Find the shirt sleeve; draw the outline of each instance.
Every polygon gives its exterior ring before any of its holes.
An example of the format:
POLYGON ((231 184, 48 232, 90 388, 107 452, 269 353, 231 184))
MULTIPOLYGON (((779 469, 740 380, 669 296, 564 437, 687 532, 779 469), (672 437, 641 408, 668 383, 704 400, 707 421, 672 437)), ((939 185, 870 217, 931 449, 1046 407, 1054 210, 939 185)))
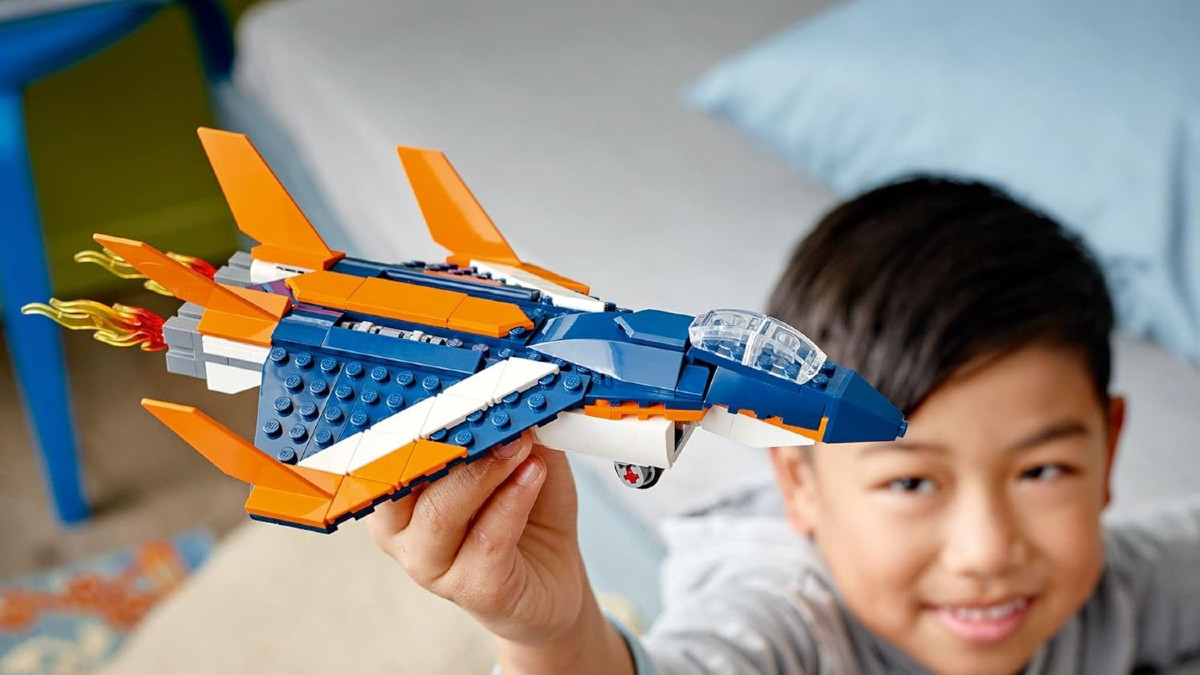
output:
POLYGON ((1147 516, 1123 522, 1109 528, 1108 556, 1111 567, 1119 573, 1131 590, 1136 620, 1136 657, 1139 664, 1166 667, 1200 656, 1200 494, 1169 504, 1147 516))
POLYGON ((833 603, 826 607, 799 593, 796 581, 786 585, 761 578, 758 583, 734 584, 722 589, 710 589, 667 609, 644 639, 630 643, 640 674, 671 675, 712 675, 734 673, 749 675, 769 675, 815 673, 818 641, 824 658, 838 661, 836 651, 849 649, 844 628, 833 603), (642 670, 643 663, 652 665, 652 669, 642 670))

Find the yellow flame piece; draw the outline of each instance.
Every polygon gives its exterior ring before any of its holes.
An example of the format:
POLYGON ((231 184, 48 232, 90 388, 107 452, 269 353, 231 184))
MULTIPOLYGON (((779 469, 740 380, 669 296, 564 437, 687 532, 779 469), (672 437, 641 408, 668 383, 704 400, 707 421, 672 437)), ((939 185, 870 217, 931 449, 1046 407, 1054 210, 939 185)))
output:
POLYGON ((62 301, 51 297, 49 303, 30 303, 20 308, 23 314, 44 316, 71 330, 93 330, 95 340, 114 346, 123 347, 138 346, 143 351, 156 351, 166 348, 162 332, 164 320, 155 313, 145 309, 117 303, 111 306, 90 300, 62 301))
MULTIPOLYGON (((114 252, 106 248, 99 251, 91 250, 80 251, 73 256, 74 262, 96 264, 115 276, 122 279, 147 279, 147 277, 114 252)), ((211 278, 215 277, 216 269, 204 260, 196 257, 167 252, 167 256, 211 278)), ((142 285, 148 290, 169 297, 174 297, 172 293, 157 282, 152 280, 148 280, 142 285)))

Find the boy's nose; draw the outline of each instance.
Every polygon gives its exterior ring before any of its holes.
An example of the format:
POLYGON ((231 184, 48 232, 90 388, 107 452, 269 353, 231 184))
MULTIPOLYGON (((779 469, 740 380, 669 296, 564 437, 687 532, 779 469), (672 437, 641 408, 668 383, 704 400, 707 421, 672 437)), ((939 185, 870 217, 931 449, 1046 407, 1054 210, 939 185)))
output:
POLYGON ((955 574, 979 578, 994 578, 1006 575, 1026 561, 1028 549, 1010 508, 1003 496, 986 489, 963 490, 956 500, 952 517, 948 520, 941 560, 946 569, 955 574))

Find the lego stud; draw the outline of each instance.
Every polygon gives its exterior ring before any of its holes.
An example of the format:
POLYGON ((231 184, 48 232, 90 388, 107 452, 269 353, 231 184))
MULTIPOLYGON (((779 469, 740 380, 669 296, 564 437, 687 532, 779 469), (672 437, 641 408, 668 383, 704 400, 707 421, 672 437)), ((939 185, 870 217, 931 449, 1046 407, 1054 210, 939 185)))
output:
POLYGON ((444 440, 448 434, 448 431, 445 429, 439 429, 430 434, 430 440, 440 442, 444 440))
POLYGON ((385 402, 388 407, 392 409, 397 410, 403 407, 405 403, 405 400, 402 394, 396 393, 388 396, 385 402))
POLYGON ((356 411, 351 415, 349 420, 351 425, 362 428, 367 425, 369 421, 368 415, 362 411, 356 411))
POLYGON ((477 343, 472 345, 471 350, 486 355, 490 348, 487 344, 477 343))
POLYGON ((275 347, 270 350, 268 357, 271 362, 277 365, 282 365, 287 362, 288 355, 287 351, 281 347, 275 347))
POLYGON ((570 374, 563 378, 563 385, 566 390, 572 392, 576 391, 582 386, 582 380, 578 375, 570 374))
POLYGON ((297 375, 291 375, 284 380, 284 385, 287 390, 294 392, 299 391, 303 386, 303 381, 301 377, 297 375))
POLYGON ((316 379, 310 384, 309 391, 315 396, 321 397, 328 393, 328 385, 326 381, 320 379, 316 379))
POLYGON ((386 368, 382 366, 377 366, 371 369, 370 374, 371 379, 380 383, 387 381, 389 374, 386 368))
POLYGON ((544 395, 540 393, 534 393, 526 400, 526 405, 533 410, 540 411, 546 407, 546 399, 544 395))
POLYGON ((352 379, 357 379, 363 375, 364 369, 360 363, 356 362, 347 363, 344 369, 345 374, 352 379))
POLYGON ((306 419, 314 419, 317 415, 317 406, 312 402, 305 402, 300 406, 298 411, 300 415, 306 419))
POLYGON ((376 404, 379 399, 378 393, 373 389, 365 389, 360 396, 360 401, 368 406, 376 404))
POLYGON ((292 409, 292 404, 291 399, 285 396, 282 396, 275 399, 273 403, 273 406, 276 411, 282 415, 288 414, 292 409))
POLYGON ((498 352, 497 357, 503 360, 511 357, 514 352, 512 348, 504 347, 498 352))
POLYGON ((327 374, 334 374, 337 370, 338 364, 337 360, 331 357, 326 357, 321 359, 319 366, 321 371, 327 374))
POLYGON ((278 451, 277 458, 281 463, 291 464, 296 462, 297 456, 295 450, 290 447, 285 447, 278 451))
POLYGON ((557 376, 553 373, 549 373, 539 379, 539 384, 544 388, 552 388, 554 385, 557 376))
POLYGON ((479 424, 482 420, 484 416, 484 412, 482 410, 478 410, 471 413, 466 417, 467 421, 474 425, 479 424))
POLYGON ((334 393, 335 397, 343 401, 348 400, 354 397, 354 389, 349 385, 343 384, 338 386, 337 386, 334 393))
POLYGON ((457 338, 451 338, 446 341, 446 346, 453 347, 462 347, 464 343, 461 339, 457 338))
POLYGON ((431 393, 437 391, 440 386, 440 379, 435 375, 429 375, 424 378, 423 379, 421 384, 423 389, 431 393))
POLYGON ((302 369, 309 369, 312 365, 313 359, 310 353, 302 352, 295 355, 294 360, 295 365, 302 369))
POLYGON ((411 386, 415 380, 414 374, 410 371, 406 370, 401 370, 396 377, 396 383, 402 386, 411 386))
POLYGON ((262 429, 263 433, 268 437, 275 438, 281 434, 281 425, 279 421, 274 419, 271 419, 263 424, 262 429))
POLYGON ((494 413, 490 417, 491 424, 497 428, 502 429, 508 427, 511 422, 511 418, 508 412, 502 411, 498 411, 494 413))
POLYGON ((528 351, 524 356, 527 360, 536 361, 541 361, 543 357, 539 352, 533 351, 528 351))
POLYGON ((344 412, 339 408, 335 406, 329 408, 325 411, 324 418, 331 423, 339 423, 343 418, 344 412))
POLYGON ((463 447, 470 445, 474 440, 473 434, 468 430, 464 429, 457 432, 453 437, 451 442, 456 445, 465 446, 463 447))
POLYGON ((516 405, 519 400, 520 396, 519 392, 511 392, 503 397, 502 400, 503 403, 510 406, 516 405))
POLYGON ((326 447, 332 443, 333 437, 332 433, 328 429, 322 428, 317 431, 314 435, 314 441, 322 448, 326 447))
POLYGON ((288 433, 289 438, 296 442, 302 442, 307 436, 307 431, 304 425, 300 424, 295 424, 289 428, 288 433))

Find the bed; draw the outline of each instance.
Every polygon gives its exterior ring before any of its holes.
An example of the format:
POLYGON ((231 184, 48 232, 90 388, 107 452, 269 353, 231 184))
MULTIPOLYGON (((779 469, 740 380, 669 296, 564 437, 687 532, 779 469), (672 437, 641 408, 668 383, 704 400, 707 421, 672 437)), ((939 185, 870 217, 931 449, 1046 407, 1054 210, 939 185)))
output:
MULTIPOLYGON (((594 293, 625 306, 696 313, 714 307, 760 308, 790 249, 835 198, 830 190, 795 172, 724 125, 680 104, 681 89, 722 57, 829 4, 814 1, 622 0, 595 3, 518 0, 506 3, 403 0, 297 0, 256 4, 237 26, 239 54, 233 82, 219 97, 225 126, 249 133, 333 246, 376 259, 440 259, 445 254, 429 239, 393 148, 397 143, 443 149, 521 257, 589 283, 594 293)), ((364 576, 400 574, 399 568, 357 562, 369 545, 358 528, 313 547, 306 534, 280 533, 249 524, 232 538, 177 600, 152 617, 112 672, 226 672, 254 662, 256 672, 317 672, 348 643, 315 636, 310 623, 273 638, 268 646, 239 621, 208 621, 204 635, 180 640, 182 631, 238 598, 281 617, 314 605, 284 598, 297 579, 318 577, 313 621, 341 635, 359 634, 403 608, 344 604, 362 601, 356 594, 323 593, 328 575, 352 565, 356 589, 364 576), (283 578, 250 585, 229 575, 266 555, 296 561, 283 578)), ((620 486, 607 463, 580 460, 585 554, 598 587, 624 596, 642 619, 658 610, 654 565, 662 551, 654 529, 661 518, 769 476, 765 455, 698 433, 677 464, 653 490, 633 491, 620 486)), ((1156 499, 1200 491, 1200 448, 1187 422, 1200 405, 1200 372, 1153 344, 1123 337, 1117 341, 1116 383, 1130 398, 1128 429, 1116 476, 1116 513, 1128 513, 1156 499)), ((459 638, 486 651, 464 673, 487 661, 486 639, 443 608, 435 608, 459 638)), ((356 659, 358 671, 387 672, 387 658, 356 659)), ((397 646, 355 640, 357 655, 366 643, 389 655, 397 646)), ((412 672, 443 672, 435 658, 412 672)), ((429 602, 409 588, 406 602, 429 602)))

